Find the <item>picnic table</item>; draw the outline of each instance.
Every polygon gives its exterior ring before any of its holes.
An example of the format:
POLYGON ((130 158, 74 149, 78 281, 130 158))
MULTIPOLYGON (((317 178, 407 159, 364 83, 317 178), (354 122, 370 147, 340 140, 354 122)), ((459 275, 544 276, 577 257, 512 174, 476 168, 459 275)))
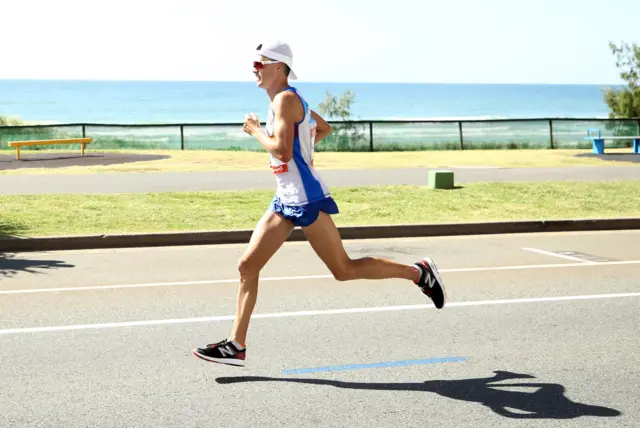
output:
POLYGON ((592 153, 604 154, 604 146, 606 140, 633 140, 633 144, 632 148, 634 153, 636 154, 640 153, 640 136, 602 136, 600 129, 592 128, 587 129, 587 135, 584 140, 592 140, 592 153), (592 133, 597 134, 592 136, 592 133))

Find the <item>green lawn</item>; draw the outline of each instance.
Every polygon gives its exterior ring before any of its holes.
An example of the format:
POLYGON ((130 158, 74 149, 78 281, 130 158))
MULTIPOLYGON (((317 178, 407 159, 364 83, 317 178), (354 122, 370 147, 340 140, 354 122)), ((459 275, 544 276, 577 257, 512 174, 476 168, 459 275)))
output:
MULTIPOLYGON (((631 163, 606 161, 595 158, 575 157, 576 154, 591 153, 586 149, 573 150, 569 149, 524 149, 520 150, 461 150, 446 151, 442 150, 391 152, 319 152, 315 154, 315 165, 319 170, 332 169, 375 169, 428 167, 485 166, 522 168, 535 167, 544 167, 605 166, 610 167, 635 165, 631 163)), ((235 170, 258 170, 267 168, 268 155, 264 152, 196 150, 184 151, 144 151, 122 150, 117 152, 169 155, 168 159, 99 166, 74 166, 62 168, 25 168, 10 170, 0 170, 0 174, 74 174, 124 172, 161 172, 235 170)), ((630 153, 632 149, 607 149, 607 153, 630 153)), ((77 155, 77 151, 52 151, 46 150, 39 153, 65 153, 77 155)), ((26 159, 37 154, 24 150, 21 156, 26 159)), ((0 153, 13 159, 13 152, 4 150, 0 153)), ((94 153, 89 147, 86 153, 94 153)))
MULTIPOLYGON (((337 188, 332 192, 342 212, 335 217, 337 225, 373 225, 415 223, 447 223, 484 221, 630 217, 640 216, 640 181, 622 182, 481 183, 469 184, 457 190, 435 190, 414 186, 393 186, 354 188, 337 188)), ((38 236, 153 232, 251 229, 264 212, 273 195, 272 191, 200 192, 104 195, 34 195, 0 196, 0 234, 12 234, 24 236, 38 236)))

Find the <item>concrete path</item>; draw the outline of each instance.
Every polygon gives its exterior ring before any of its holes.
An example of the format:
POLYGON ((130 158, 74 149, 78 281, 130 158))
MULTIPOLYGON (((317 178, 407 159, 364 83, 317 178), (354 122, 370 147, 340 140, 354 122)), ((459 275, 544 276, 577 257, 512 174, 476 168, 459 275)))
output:
MULTIPOLYGON (((0 194, 83 193, 116 193, 139 192, 192 191, 263 189, 275 189, 275 179, 269 170, 253 171, 139 173, 112 173, 77 175, 0 175, 0 194)), ((597 182, 611 180, 640 180, 640 166, 620 166, 618 167, 564 167, 542 168, 453 168, 456 183, 495 182, 562 181, 569 180, 597 182)), ((321 170, 321 174, 330 187, 386 185, 423 185, 427 184, 428 168, 408 168, 404 169, 361 170, 321 170)))
POLYGON ((638 276, 640 272, 640 230, 611 233, 544 234, 363 241, 350 241, 344 245, 352 256, 378 255, 409 264, 427 253, 437 261, 450 298, 447 308, 437 311, 412 283, 402 280, 336 282, 306 243, 286 243, 266 267, 249 336, 248 366, 241 369, 204 362, 189 354, 190 348, 223 339, 230 330, 237 289, 236 261, 246 245, 7 254, 0 259, 0 380, 0 426, 79 427, 89 426, 238 427, 425 427, 512 427, 518 424, 535 427, 635 427, 640 413, 637 388, 640 383, 640 321, 638 276))

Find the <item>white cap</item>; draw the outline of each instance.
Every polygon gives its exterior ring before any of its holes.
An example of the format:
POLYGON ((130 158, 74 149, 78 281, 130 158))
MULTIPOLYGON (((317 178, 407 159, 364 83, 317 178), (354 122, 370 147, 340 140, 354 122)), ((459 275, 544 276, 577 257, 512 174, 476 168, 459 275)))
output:
POLYGON ((268 43, 259 45, 256 49, 257 54, 275 60, 285 63, 290 69, 289 78, 292 80, 297 80, 297 76, 293 70, 293 56, 291 48, 288 43, 278 41, 268 43))

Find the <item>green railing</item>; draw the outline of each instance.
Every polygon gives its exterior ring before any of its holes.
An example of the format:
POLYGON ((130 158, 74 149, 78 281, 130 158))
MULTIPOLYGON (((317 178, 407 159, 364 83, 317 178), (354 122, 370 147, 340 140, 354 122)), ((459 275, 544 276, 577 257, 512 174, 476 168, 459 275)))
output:
MULTIPOLYGON (((590 148, 592 143, 584 140, 587 128, 600 128, 603 135, 631 136, 640 134, 640 118, 624 119, 582 119, 535 118, 531 119, 489 119, 485 120, 357 121, 344 122, 330 121, 334 132, 315 149, 319 151, 383 151, 428 150, 518 149, 529 148, 590 148)), ((21 140, 91 137, 95 140, 90 146, 92 150, 136 149, 145 150, 261 150, 259 143, 252 137, 242 132, 242 123, 142 124, 112 124, 73 123, 54 125, 8 126, 0 127, 0 148, 7 149, 8 141, 21 140)), ((612 147, 631 147, 631 140, 618 140, 612 147)), ((59 148, 52 146, 33 146, 32 150, 59 148)))

